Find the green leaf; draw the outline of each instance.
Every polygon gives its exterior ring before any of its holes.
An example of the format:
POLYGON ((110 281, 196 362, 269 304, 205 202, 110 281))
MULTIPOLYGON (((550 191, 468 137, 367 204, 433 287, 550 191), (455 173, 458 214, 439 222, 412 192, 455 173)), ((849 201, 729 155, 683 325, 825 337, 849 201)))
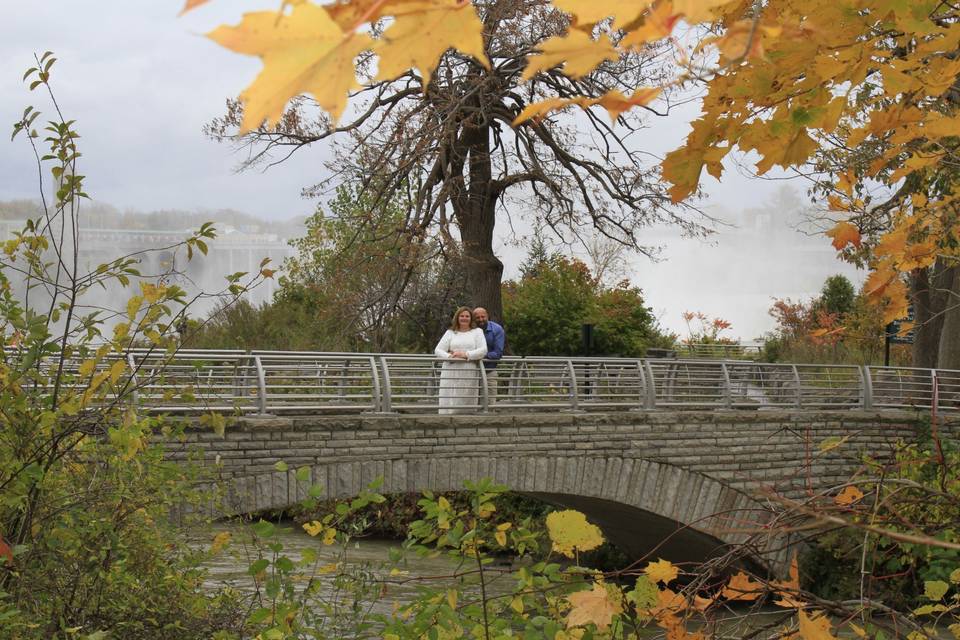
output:
POLYGON ((310 467, 306 466, 301 466, 296 470, 295 477, 297 481, 302 482, 306 482, 310 481, 310 467))
POLYGON ((656 585, 646 575, 642 575, 637 580, 634 589, 626 593, 626 599, 638 609, 649 609, 657 604, 659 591, 656 585))
POLYGON ((279 461, 274 464, 274 466, 275 470, 281 472, 286 472, 289 468, 287 464, 283 461, 279 461))
POLYGON ((247 572, 251 575, 255 575, 265 570, 269 565, 269 559, 261 558, 250 564, 247 572))
POLYGON ((949 586, 946 582, 938 580, 934 581, 925 581, 924 586, 924 595, 929 599, 935 601, 941 600, 948 590, 949 586))
POLYGON ((275 530, 275 524, 262 520, 250 526, 255 534, 260 537, 265 538, 272 536, 275 530))

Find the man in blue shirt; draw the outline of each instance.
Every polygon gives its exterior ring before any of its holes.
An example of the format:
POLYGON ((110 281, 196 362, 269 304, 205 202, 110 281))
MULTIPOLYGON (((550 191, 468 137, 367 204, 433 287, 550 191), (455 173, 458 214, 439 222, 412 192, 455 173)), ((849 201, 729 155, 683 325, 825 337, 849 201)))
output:
POLYGON ((483 330, 487 346, 487 352, 484 363, 487 382, 489 404, 495 404, 497 395, 497 361, 502 357, 505 345, 505 333, 502 326, 490 320, 486 308, 478 307, 473 310, 473 317, 478 327, 483 330))

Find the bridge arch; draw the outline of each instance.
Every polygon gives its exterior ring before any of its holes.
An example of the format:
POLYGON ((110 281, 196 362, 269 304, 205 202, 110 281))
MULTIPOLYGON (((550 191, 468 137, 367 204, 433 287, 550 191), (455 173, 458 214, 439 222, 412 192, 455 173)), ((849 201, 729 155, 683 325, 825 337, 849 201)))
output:
MULTIPOLYGON (((384 479, 379 493, 463 490, 464 482, 489 477, 515 491, 561 506, 578 509, 604 530, 606 536, 631 557, 639 558, 653 552, 653 556, 679 561, 703 560, 723 552, 728 545, 744 542, 749 535, 743 531, 764 521, 766 512, 762 504, 747 494, 709 476, 674 465, 645 459, 619 456, 499 456, 427 457, 390 460, 333 462, 310 466, 310 482, 297 481, 294 470, 234 477, 226 506, 233 514, 285 510, 305 499, 310 484, 322 485, 326 498, 353 498, 378 477, 384 479)), ((765 558, 764 564, 779 565, 781 557, 765 558)))

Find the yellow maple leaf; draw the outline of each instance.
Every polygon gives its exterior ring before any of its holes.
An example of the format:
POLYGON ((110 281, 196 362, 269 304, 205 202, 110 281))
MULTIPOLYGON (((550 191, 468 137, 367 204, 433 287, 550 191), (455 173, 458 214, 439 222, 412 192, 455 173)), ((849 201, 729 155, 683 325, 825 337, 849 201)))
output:
POLYGON ((322 544, 329 546, 333 544, 336 540, 337 530, 331 527, 327 527, 323 533, 322 544))
POLYGON ((896 277, 896 273, 893 269, 889 261, 883 261, 874 266, 868 276, 863 286, 863 290, 869 298, 877 298, 883 295, 890 284, 896 277))
POLYGON ((737 0, 673 0, 672 4, 674 13, 682 15, 691 23, 711 21, 717 17, 719 8, 732 3, 737 0))
POLYGON ((760 596, 764 589, 763 585, 754 581, 745 573, 741 571, 730 578, 727 584, 721 592, 720 595, 728 600, 734 600, 751 601, 755 600, 760 596))
POLYGON ((909 303, 907 285, 901 278, 895 278, 889 283, 884 291, 884 295, 886 302, 883 308, 883 323, 888 324, 896 320, 900 320, 906 318, 909 313, 909 303))
POLYGON ((651 4, 651 0, 553 0, 553 4, 556 8, 569 14, 575 18, 575 23, 581 25, 591 25, 608 18, 614 18, 613 24, 615 28, 619 28, 637 19, 651 4))
POLYGON ((828 617, 821 612, 812 612, 809 616, 802 609, 797 611, 799 620, 799 637, 803 640, 837 640, 831 632, 832 625, 828 617))
POLYGON ((539 54, 528 56, 527 65, 522 74, 523 80, 528 80, 540 72, 561 66, 565 75, 575 79, 580 78, 588 74, 604 61, 618 59, 619 55, 607 36, 603 35, 597 40, 592 39, 589 34, 576 30, 571 30, 564 36, 554 36, 538 46, 539 54))
POLYGON ((668 190, 672 200, 676 204, 694 192, 698 187, 701 173, 705 163, 703 151, 698 152, 689 146, 680 148, 668 153, 661 165, 663 178, 673 184, 668 190))
POLYGON ((855 486, 851 485, 847 487, 833 499, 835 503, 842 506, 849 506, 861 500, 864 495, 862 491, 855 486))
POLYGON ((907 241, 907 230, 900 228, 886 233, 882 236, 875 250, 876 255, 883 256, 897 257, 903 254, 907 241))
POLYGON ((932 238, 924 241, 908 245, 904 249, 898 266, 903 271, 909 271, 930 266, 935 262, 937 255, 937 247, 932 238))
POLYGON ((568 595, 567 600, 572 606, 567 618, 567 628, 594 624, 598 630, 602 631, 607 629, 615 616, 623 612, 621 599, 610 593, 610 589, 602 583, 595 583, 591 590, 578 592, 568 595))
POLYGON ((855 248, 860 248, 861 244, 861 235, 858 229, 852 224, 842 220, 824 234, 833 239, 832 246, 839 251, 844 249, 848 244, 852 244, 855 248))
POLYGON ((324 526, 321 522, 317 521, 312 521, 303 524, 302 527, 309 535, 314 537, 320 534, 323 530, 324 526))
POLYGON ((586 517, 580 512, 572 510, 550 512, 546 519, 548 534, 552 542, 552 549, 572 559, 577 551, 588 551, 599 547, 604 541, 601 531, 594 525, 587 522, 586 517))
POLYGON ((232 536, 230 532, 220 532, 214 536, 211 544, 210 553, 215 554, 222 550, 230 541, 232 536))
POLYGON ((418 69, 426 87, 443 54, 451 48, 472 56, 484 66, 490 68, 483 41, 483 26, 472 4, 458 0, 422 0, 402 3, 402 10, 395 10, 391 12, 395 19, 377 42, 375 50, 379 55, 378 80, 394 79, 411 68, 418 69))
POLYGON ((271 125, 278 121, 288 100, 302 93, 312 93, 319 105, 337 119, 345 108, 349 91, 358 86, 353 61, 359 53, 371 47, 372 41, 366 34, 344 33, 323 8, 307 1, 294 7, 290 15, 269 11, 244 14, 241 23, 235 26, 220 26, 207 36, 227 48, 240 53, 262 57, 264 68, 254 81, 240 96, 245 106, 241 133, 257 127, 265 120, 271 125))
POLYGON ((643 571, 649 578, 655 582, 661 582, 665 585, 677 578, 679 571, 672 563, 666 560, 661 559, 657 561, 649 563, 643 571))
POLYGON ((421 2, 424 0, 338 0, 335 4, 325 5, 324 7, 333 20, 345 31, 352 31, 364 24, 376 21, 385 16, 404 12, 404 5, 421 2))
POLYGON ((698 49, 711 44, 717 47, 725 61, 762 58, 765 53, 765 39, 773 38, 779 35, 779 29, 773 26, 757 27, 752 20, 741 20, 728 27, 721 36, 705 39, 698 49))

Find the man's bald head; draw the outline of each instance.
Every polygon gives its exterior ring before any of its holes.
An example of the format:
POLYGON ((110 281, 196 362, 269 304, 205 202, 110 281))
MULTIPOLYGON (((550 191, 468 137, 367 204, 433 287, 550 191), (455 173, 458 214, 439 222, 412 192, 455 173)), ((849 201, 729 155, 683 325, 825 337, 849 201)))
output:
POLYGON ((487 322, 489 318, 488 314, 486 309, 482 307, 476 307, 473 311, 473 318, 477 325, 481 328, 486 328, 487 322))

